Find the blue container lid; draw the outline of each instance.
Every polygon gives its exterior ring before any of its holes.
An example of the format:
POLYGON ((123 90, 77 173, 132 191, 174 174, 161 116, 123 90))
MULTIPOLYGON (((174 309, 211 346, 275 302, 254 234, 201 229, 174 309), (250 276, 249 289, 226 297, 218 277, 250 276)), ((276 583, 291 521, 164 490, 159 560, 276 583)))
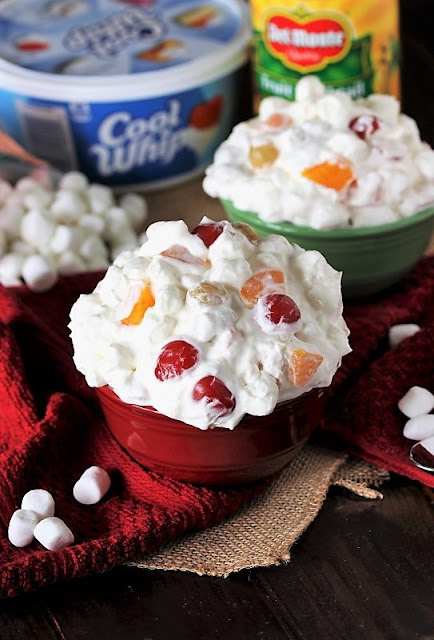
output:
POLYGON ((29 70, 61 76, 102 76, 125 75, 170 70, 180 73, 180 67, 199 61, 204 64, 209 58, 210 64, 221 53, 239 43, 239 48, 245 47, 249 31, 245 3, 234 0, 63 0, 8 0, 0 7, 0 59, 29 70))

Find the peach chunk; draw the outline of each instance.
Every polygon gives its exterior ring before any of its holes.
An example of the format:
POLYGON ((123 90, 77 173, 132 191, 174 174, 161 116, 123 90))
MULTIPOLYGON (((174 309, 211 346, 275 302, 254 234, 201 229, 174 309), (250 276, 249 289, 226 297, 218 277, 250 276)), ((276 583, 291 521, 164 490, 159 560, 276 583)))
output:
POLYGON ((252 307, 257 303, 258 299, 268 293, 285 293, 285 284, 284 275, 282 271, 274 269, 262 269, 252 275, 244 284, 240 290, 240 295, 243 301, 247 306, 252 307))
POLYGON ((252 166, 256 169, 258 169, 271 166, 275 161, 278 157, 279 153, 276 147, 271 143, 267 143, 262 145, 250 148, 249 153, 249 160, 252 166))
POLYGON ((309 353, 302 349, 294 349, 289 351, 288 366, 288 379, 295 387, 302 387, 307 384, 307 383, 315 373, 323 361, 323 356, 320 354, 309 353))
POLYGON ((345 158, 336 163, 324 162, 307 168, 302 171, 302 175, 306 178, 323 186, 339 191, 346 187, 354 178, 353 172, 349 163, 345 158))
POLYGON ((265 122, 269 127, 275 128, 279 128, 284 126, 288 126, 288 127, 292 125, 292 119, 287 115, 279 112, 275 112, 268 117, 265 122))
POLYGON ((133 307, 128 317, 126 317, 121 320, 122 324, 127 325, 136 325, 140 324, 147 310, 155 304, 155 299, 152 292, 150 285, 146 285, 142 290, 140 294, 139 298, 133 307))
POLYGON ((185 263, 201 265, 206 267, 207 260, 194 255, 185 247, 181 245, 176 244, 163 251, 161 254, 162 256, 178 260, 185 263))

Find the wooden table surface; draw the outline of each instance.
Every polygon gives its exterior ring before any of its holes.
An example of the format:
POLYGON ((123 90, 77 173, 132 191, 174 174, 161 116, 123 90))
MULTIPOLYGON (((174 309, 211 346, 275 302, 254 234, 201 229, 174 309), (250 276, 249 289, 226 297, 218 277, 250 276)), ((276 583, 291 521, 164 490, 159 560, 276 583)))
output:
MULTIPOLYGON (((434 640, 434 493, 418 484, 395 476, 384 488, 384 500, 372 502, 358 498, 341 489, 332 489, 319 515, 292 550, 292 561, 286 566, 245 570, 226 579, 198 576, 188 573, 153 571, 122 567, 105 574, 65 583, 31 594, 0 603, 0 640, 18 639, 167 640, 274 640, 291 639, 314 640, 381 640, 434 640)), ((418 121, 424 139, 434 144, 434 57, 432 48, 433 0, 403 0, 402 19, 404 35, 404 109, 418 121)), ((150 197, 152 220, 185 217, 195 223, 204 214, 217 218, 224 216, 219 206, 201 192, 200 183, 196 182, 150 197)))

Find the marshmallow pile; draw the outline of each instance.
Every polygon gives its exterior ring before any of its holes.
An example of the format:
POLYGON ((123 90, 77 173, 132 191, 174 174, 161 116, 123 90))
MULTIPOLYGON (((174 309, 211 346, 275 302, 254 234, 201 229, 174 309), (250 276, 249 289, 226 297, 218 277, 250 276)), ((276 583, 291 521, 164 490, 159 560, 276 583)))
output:
POLYGON ((307 76, 300 80, 296 88, 296 102, 289 102, 282 98, 268 97, 261 102, 258 117, 237 125, 229 137, 216 151, 213 164, 207 169, 203 188, 211 196, 229 200, 239 209, 252 212, 268 222, 285 221, 322 230, 344 227, 362 227, 394 222, 434 205, 434 151, 425 143, 421 142, 418 128, 414 120, 400 112, 400 103, 391 96, 376 94, 354 101, 344 92, 327 93, 317 77, 307 76))
MULTIPOLYGON (((31 543, 34 538, 47 549, 51 551, 58 551, 74 543, 74 535, 64 521, 54 516, 55 510, 55 501, 51 494, 43 489, 33 489, 26 493, 22 499, 21 508, 15 511, 10 520, 8 530, 8 539, 15 547, 24 547, 31 543)), ((96 504, 108 491, 111 483, 110 478, 106 471, 96 466, 87 469, 75 484, 73 490, 73 495, 78 502, 85 505, 96 504)))
POLYGON ((403 435, 408 439, 417 441, 434 455, 434 416, 431 412, 434 408, 434 395, 428 390, 422 387, 416 386, 412 386, 400 400, 398 404, 399 410, 409 419, 406 423, 404 428, 403 435))
MULTIPOLYGON (((398 408, 408 419, 404 427, 403 433, 404 437, 417 442, 413 447, 410 454, 411 459, 419 466, 426 468, 430 465, 434 471, 434 414, 431 413, 434 408, 434 395, 428 390, 419 386, 412 386, 398 402, 398 408), (420 465, 417 460, 418 455, 425 463, 420 465), (432 456, 431 464, 428 466, 426 461, 432 456)), ((389 344, 391 348, 397 347, 400 343, 416 334, 420 330, 420 326, 414 323, 393 325, 389 330, 389 344)))
POLYGON ((52 287, 59 276, 79 272, 106 269, 111 261, 123 250, 137 246, 139 233, 142 229, 147 213, 146 201, 139 195, 131 193, 122 196, 116 204, 112 192, 108 187, 97 184, 89 184, 85 175, 78 172, 69 172, 62 177, 58 189, 54 189, 30 177, 20 179, 13 188, 6 180, 0 180, 0 283, 6 286, 20 285, 23 280, 33 291, 45 291, 52 287))
POLYGON ((42 489, 34 489, 26 493, 22 500, 21 508, 14 512, 9 522, 8 533, 9 540, 15 547, 25 547, 35 538, 46 548, 52 551, 61 549, 73 543, 75 538, 68 526, 60 519, 54 516, 55 504, 53 497, 49 492, 42 489))
POLYGON ((248 225, 217 222, 205 218, 191 233, 183 221, 157 222, 147 229, 147 241, 141 248, 120 254, 93 293, 81 296, 72 308, 70 325, 75 364, 92 387, 110 386, 124 402, 143 406, 151 405, 162 414, 202 429, 215 425, 233 429, 245 414, 266 415, 273 411, 277 403, 297 397, 314 388, 328 386, 341 362, 342 356, 349 352, 348 330, 342 316, 341 275, 328 265, 324 257, 316 251, 305 251, 277 234, 260 239, 248 225))

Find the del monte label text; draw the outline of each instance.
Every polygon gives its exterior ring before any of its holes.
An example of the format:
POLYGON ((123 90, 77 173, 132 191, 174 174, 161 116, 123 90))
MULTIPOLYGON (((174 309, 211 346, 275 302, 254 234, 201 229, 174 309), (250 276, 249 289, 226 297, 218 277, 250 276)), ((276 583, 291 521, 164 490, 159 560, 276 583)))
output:
POLYGON ((336 62, 342 59, 350 49, 352 40, 351 27, 345 18, 334 14, 321 12, 302 17, 294 14, 273 13, 268 16, 265 33, 266 37, 266 44, 271 54, 281 59, 285 65, 305 73, 322 69, 331 62, 336 62))

